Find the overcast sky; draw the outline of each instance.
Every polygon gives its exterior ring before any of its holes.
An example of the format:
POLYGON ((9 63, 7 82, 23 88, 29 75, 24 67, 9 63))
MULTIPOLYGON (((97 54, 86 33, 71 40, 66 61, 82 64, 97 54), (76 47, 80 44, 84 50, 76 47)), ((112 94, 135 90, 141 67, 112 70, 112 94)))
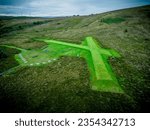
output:
POLYGON ((18 16, 22 15, 27 16, 64 16, 77 15, 77 14, 81 15, 85 15, 104 12, 114 10, 126 8, 139 6, 146 5, 150 5, 150 0, 0 0, 0 15, 9 15, 18 16))

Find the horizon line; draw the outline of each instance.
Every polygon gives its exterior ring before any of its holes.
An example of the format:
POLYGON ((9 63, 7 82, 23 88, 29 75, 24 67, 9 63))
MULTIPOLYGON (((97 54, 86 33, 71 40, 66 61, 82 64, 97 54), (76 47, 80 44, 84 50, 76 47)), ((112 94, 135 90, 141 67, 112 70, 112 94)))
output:
POLYGON ((77 14, 69 15, 55 16, 48 16, 44 15, 46 16, 38 15, 24 15, 10 14, 11 15, 7 14, 0 14, 0 17, 37 17, 50 18, 65 17, 73 17, 77 16, 75 17, 80 16, 87 16, 101 14, 111 12, 124 10, 128 9, 137 8, 141 7, 150 6, 150 4, 146 5, 142 5, 130 7, 121 8, 113 10, 107 11, 103 11, 98 13, 94 13, 82 15, 81 13, 81 15, 77 14))

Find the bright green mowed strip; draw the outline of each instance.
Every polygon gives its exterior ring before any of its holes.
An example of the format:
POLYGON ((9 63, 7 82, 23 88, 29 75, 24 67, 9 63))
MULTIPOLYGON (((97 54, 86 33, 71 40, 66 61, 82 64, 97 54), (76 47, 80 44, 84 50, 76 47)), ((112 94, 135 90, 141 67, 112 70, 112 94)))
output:
POLYGON ((40 39, 40 41, 44 41, 48 44, 46 48, 42 49, 30 50, 22 50, 19 48, 15 48, 22 51, 21 52, 20 54, 16 55, 16 59, 21 65, 26 66, 39 66, 45 64, 47 64, 53 61, 62 56, 71 56, 80 57, 84 58, 87 62, 90 74, 91 85, 93 90, 109 92, 122 93, 123 93, 123 91, 118 83, 116 78, 112 71, 110 66, 108 63, 108 57, 112 56, 114 57, 118 57, 118 53, 112 50, 106 49, 101 48, 97 43, 92 37, 87 37, 85 41, 80 45, 78 45, 71 43, 62 42, 60 41, 40 39))
POLYGON ((86 41, 91 51, 92 60, 94 68, 94 72, 93 70, 92 73, 93 76, 95 72, 95 78, 96 79, 92 80, 92 89, 102 91, 110 92, 123 93, 123 91, 118 82, 116 78, 111 69, 110 65, 108 63, 108 56, 118 57, 120 55, 117 52, 113 51, 114 53, 111 54, 112 50, 110 51, 111 50, 102 49, 102 52, 101 49, 98 45, 92 38, 93 37, 88 37, 87 36, 86 41))

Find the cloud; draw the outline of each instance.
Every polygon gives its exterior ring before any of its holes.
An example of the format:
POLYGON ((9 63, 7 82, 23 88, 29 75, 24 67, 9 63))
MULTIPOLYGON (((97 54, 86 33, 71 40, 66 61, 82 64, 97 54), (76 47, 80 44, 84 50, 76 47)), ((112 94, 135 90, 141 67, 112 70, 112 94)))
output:
POLYGON ((64 16, 77 14, 81 15, 85 15, 95 13, 99 13, 113 10, 118 9, 132 7, 137 6, 150 4, 150 0, 109 0, 111 1, 103 0, 0 0, 0 15, 4 14, 9 15, 7 14, 22 15, 43 16, 64 16))

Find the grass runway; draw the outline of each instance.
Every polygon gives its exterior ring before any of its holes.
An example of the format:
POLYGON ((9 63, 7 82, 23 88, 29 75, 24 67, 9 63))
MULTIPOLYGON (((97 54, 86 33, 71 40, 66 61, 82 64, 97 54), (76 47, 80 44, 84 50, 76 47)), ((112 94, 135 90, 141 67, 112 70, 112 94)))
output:
MULTIPOLYGON (((39 41, 43 41, 45 42, 49 45, 43 49, 35 50, 27 50, 12 46, 4 45, 4 47, 12 48, 21 51, 21 53, 15 55, 15 59, 19 62, 20 66, 39 66, 47 64, 54 61, 60 57, 61 56, 67 55, 71 56, 82 57, 86 59, 89 68, 92 87, 93 90, 99 91, 110 92, 119 93, 123 93, 123 91, 118 82, 115 76, 112 71, 110 66, 107 61, 108 57, 121 57, 118 53, 113 50, 104 49, 99 46, 95 40, 91 37, 85 37, 87 38, 83 41, 81 45, 76 45, 76 44, 58 41, 53 40, 37 39, 39 41)), ((7 74, 11 72, 17 70, 13 68, 9 70, 3 73, 3 74, 7 74)))

